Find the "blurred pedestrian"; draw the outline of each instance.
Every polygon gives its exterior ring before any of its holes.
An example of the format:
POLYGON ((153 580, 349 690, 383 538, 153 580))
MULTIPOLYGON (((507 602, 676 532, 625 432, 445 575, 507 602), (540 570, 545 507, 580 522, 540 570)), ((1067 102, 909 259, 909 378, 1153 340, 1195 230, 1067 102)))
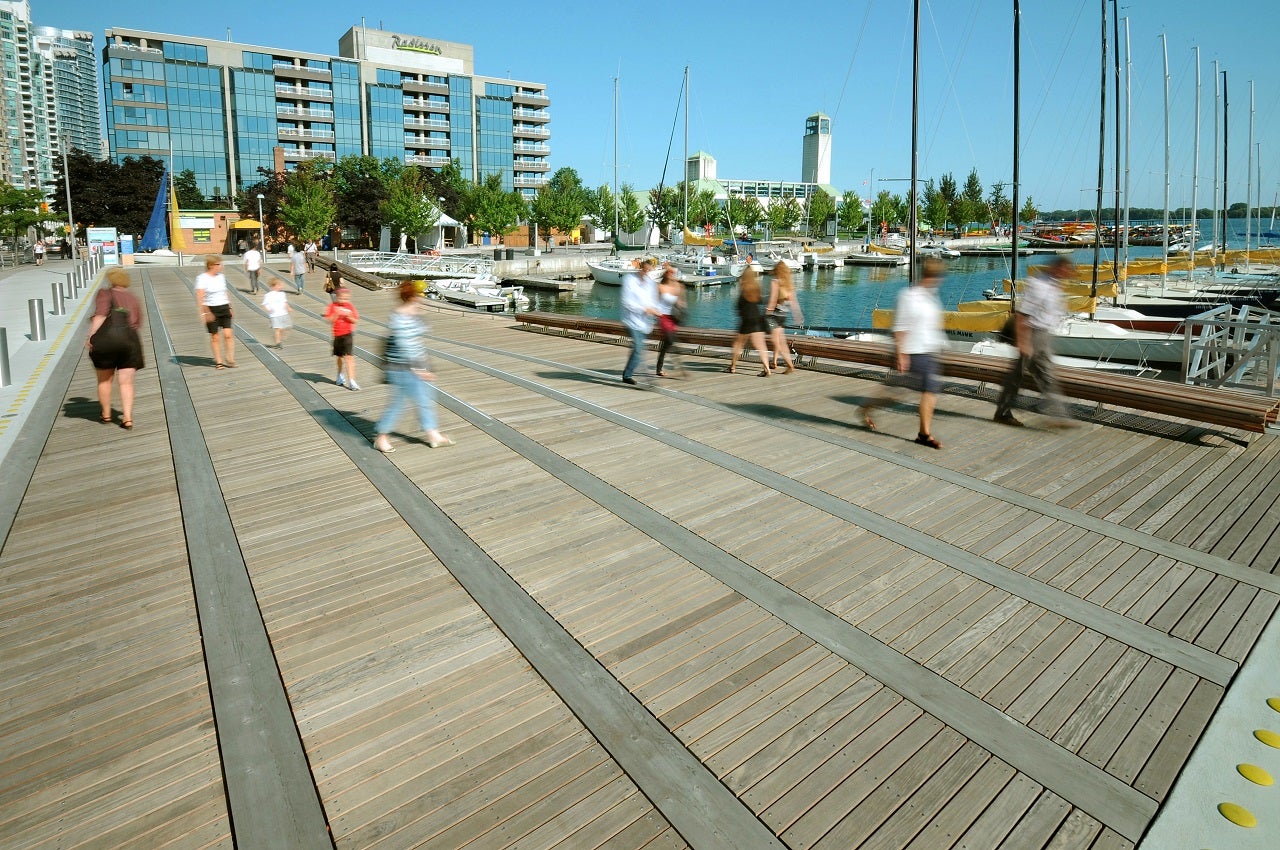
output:
MULTIPOLYGON (((680 280, 678 270, 670 264, 664 266, 662 279, 658 285, 659 307, 658 325, 660 333, 660 340, 656 364, 656 376, 667 377, 663 367, 667 352, 679 342, 678 337, 679 324, 683 322, 686 305, 684 283, 680 280)), ((687 377, 687 373, 678 355, 673 352, 672 356, 681 377, 687 377)))
MULTIPOLYGON (((335 292, 335 301, 326 308, 324 318, 331 323, 333 335, 332 342, 332 352, 337 361, 338 372, 335 382, 338 386, 344 386, 354 391, 362 389, 355 379, 354 336, 354 327, 358 320, 358 312, 350 300, 350 289, 341 285, 335 292)), ((303 255, 299 251, 296 256, 303 255)))
POLYGON ((283 349, 283 343, 287 330, 293 327, 290 314, 292 310, 287 299, 287 294, 282 280, 277 278, 272 281, 271 288, 263 295, 262 306, 267 313, 273 330, 274 340, 274 347, 278 350, 283 349))
POLYGON ((306 255, 300 243, 291 243, 293 250, 290 256, 290 266, 294 281, 296 291, 300 294, 304 291, 305 277, 307 270, 307 264, 306 255))
POLYGON ((803 324, 803 317, 795 292, 791 269, 780 259, 774 266, 771 277, 771 291, 766 313, 772 351, 772 368, 778 369, 778 356, 780 352, 786 364, 785 374, 795 371, 789 343, 786 338, 785 329, 789 324, 803 324))
POLYGON ((329 269, 324 286, 324 291, 330 295, 331 302, 336 300, 336 292, 339 287, 343 285, 341 274, 336 264, 329 269))
MULTIPOLYGON (((922 262, 920 280, 901 291, 896 302, 893 331, 895 369, 905 383, 921 393, 918 407, 919 429, 915 442, 936 449, 941 449, 942 445, 932 434, 931 426, 937 393, 940 388, 940 371, 937 356, 945 347, 942 309, 936 292, 945 268, 939 259, 926 259, 922 262)), ((892 394, 887 393, 865 401, 863 408, 864 424, 871 430, 877 429, 872 414, 875 408, 892 400, 892 394)))
POLYGON ((97 394, 100 406, 100 421, 107 424, 113 421, 111 402, 113 380, 118 383, 121 402, 121 426, 128 431, 133 429, 134 376, 145 364, 139 333, 143 315, 140 302, 128 289, 131 277, 123 269, 113 268, 106 272, 107 286, 97 292, 94 312, 86 345, 97 376, 97 394))
POLYGON ((1074 276, 1075 265, 1067 256, 1057 255, 1044 271, 1037 270, 1028 276, 1021 290, 1013 317, 1014 337, 1019 356, 1004 379, 993 421, 1015 427, 1024 425, 1012 413, 1025 373, 1030 372, 1043 398, 1043 411, 1052 417, 1050 427, 1073 427, 1076 423, 1068 417, 1066 407, 1059 393, 1052 359, 1054 334, 1068 312, 1060 283, 1074 276))
POLYGON ((263 258, 261 253, 254 244, 249 246, 243 253, 243 264, 250 283, 250 293, 257 293, 259 282, 259 276, 262 268, 263 258))
POLYGON ((454 441, 439 431, 435 412, 433 383, 436 376, 430 371, 426 348, 422 338, 428 330, 421 313, 422 299, 413 281, 404 281, 398 289, 399 305, 392 311, 388 324, 389 332, 384 366, 387 382, 393 386, 391 401, 376 426, 375 448, 384 454, 393 452, 388 436, 399 417, 406 402, 411 402, 416 407, 420 425, 430 448, 452 446, 454 441))
POLYGON ((35 265, 42 266, 44 262, 46 250, 46 246, 44 241, 42 238, 38 238, 33 246, 33 252, 35 265))
POLYGON ((762 292, 758 274, 750 266, 744 270, 739 282, 739 293, 736 305, 739 321, 737 333, 732 344, 731 359, 727 371, 731 373, 736 372, 736 364, 748 341, 756 350, 761 361, 762 369, 759 373, 759 377, 769 377, 771 373, 766 342, 767 327, 762 310, 762 292))
POLYGON ((209 334, 215 369, 233 368, 237 366, 234 357, 233 313, 230 303, 227 284, 223 271, 223 261, 221 256, 211 255, 205 258, 206 271, 198 276, 195 283, 195 297, 203 321, 209 334), (223 356, 225 347, 225 362, 223 356))
POLYGON ((315 239, 309 239, 305 244, 304 249, 304 253, 306 261, 307 271, 314 272, 316 268, 316 260, 318 249, 317 243, 315 239))
POLYGON ((635 373, 643 365, 643 354, 648 336, 653 329, 656 318, 660 315, 657 287, 650 274, 656 264, 652 258, 643 258, 635 269, 624 275, 622 282, 621 305, 621 319, 630 334, 631 351, 622 374, 622 382, 636 386, 635 373))

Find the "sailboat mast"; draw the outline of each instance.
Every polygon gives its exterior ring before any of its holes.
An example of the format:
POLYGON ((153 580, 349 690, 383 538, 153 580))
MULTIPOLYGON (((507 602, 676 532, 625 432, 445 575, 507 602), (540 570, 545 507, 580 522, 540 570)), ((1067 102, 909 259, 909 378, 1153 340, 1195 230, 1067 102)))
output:
POLYGON ((1220 96, 1218 60, 1214 59, 1214 66, 1214 132, 1213 155, 1213 186, 1211 198, 1212 219, 1211 223, 1212 235, 1211 255, 1212 263, 1212 276, 1217 277, 1217 263, 1219 239, 1219 223, 1217 203, 1219 166, 1218 154, 1219 148, 1220 96))
POLYGON ((1120 168, 1121 148, 1121 131, 1120 62, 1118 0, 1112 0, 1112 19, 1114 86, 1115 98, 1114 131, 1115 135, 1114 154, 1115 159, 1114 180, 1113 227, 1113 253, 1112 274, 1113 282, 1118 289, 1122 267, 1120 254, 1121 234, 1120 226, 1121 188, 1121 172, 1120 168))
POLYGON ((1103 197, 1106 133, 1107 47, 1107 0, 1101 0, 1101 46, 1100 55, 1101 61, 1099 141, 1099 149, 1097 179, 1097 193, 1095 211, 1095 228, 1091 296, 1096 298, 1101 247, 1101 221, 1103 197))
POLYGON ((1131 131, 1131 77, 1132 63, 1129 33, 1129 21, 1127 16, 1124 20, 1125 28, 1125 101, 1126 107, 1125 111, 1124 180, 1124 227, 1122 244, 1123 252, 1123 266, 1125 270, 1124 280, 1127 280, 1128 250, 1130 227, 1130 159, 1131 131))
POLYGON ((613 81, 614 109, 614 146, 613 189, 614 223, 613 233, 615 244, 619 238, 619 200, 618 193, 619 189, 618 174, 619 118, 618 114, 619 96, 619 79, 615 76, 613 81))
POLYGON ((1227 73, 1224 69, 1222 73, 1223 123, 1223 151, 1222 174, 1222 225, 1221 229, 1222 243, 1222 250, 1225 254, 1227 248, 1229 222, 1228 209, 1228 181, 1229 121, 1229 104, 1227 78, 1227 73))
POLYGON ((684 92, 685 96, 684 109, 684 163, 683 167, 684 175, 683 183, 684 187, 683 208, 683 231, 688 232, 689 180, 689 171, 688 164, 689 152, 688 147, 689 129, 689 66, 686 65, 684 71, 684 92))
POLYGON ((918 110, 919 64, 920 1, 914 0, 913 7, 913 73, 912 92, 911 167, 909 201, 909 281, 914 284, 918 280, 916 251, 918 219, 917 200, 918 149, 918 110))
POLYGON ((1191 202, 1192 212, 1191 216, 1192 224, 1190 235, 1188 276, 1191 277, 1195 268, 1196 243, 1198 235, 1198 174, 1200 150, 1201 85, 1200 68, 1200 57, 1199 46, 1194 47, 1195 59, 1196 85, 1194 107, 1195 112, 1194 121, 1193 166, 1192 198, 1191 202))
POLYGON ((1249 136, 1247 154, 1246 187, 1246 218, 1245 241, 1245 257, 1246 269, 1249 265, 1249 255, 1251 243, 1252 195, 1252 182, 1254 143, 1254 81, 1249 81, 1250 101, 1249 126, 1249 136))
POLYGON ((1013 0, 1013 139, 1012 192, 1013 232, 1011 248, 1010 281, 1011 299, 1016 300, 1016 285, 1018 270, 1018 238, 1020 170, 1019 145, 1020 123, 1020 0, 1013 0))
POLYGON ((1167 270, 1169 250, 1169 207, 1170 185, 1170 115, 1169 92, 1169 76, 1167 52, 1167 38, 1163 32, 1160 36, 1162 44, 1164 75, 1164 172, 1165 176, 1164 195, 1161 278, 1162 291, 1167 282, 1167 270))

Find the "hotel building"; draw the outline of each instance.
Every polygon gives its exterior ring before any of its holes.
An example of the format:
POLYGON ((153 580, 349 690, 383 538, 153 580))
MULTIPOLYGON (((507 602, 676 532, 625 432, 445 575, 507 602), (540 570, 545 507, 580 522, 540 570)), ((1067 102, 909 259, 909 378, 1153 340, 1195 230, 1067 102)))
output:
POLYGON ((0 122, 3 126, 3 138, 0 142, 0 179, 18 188, 38 188, 53 178, 51 139, 56 138, 56 120, 48 84, 53 80, 46 68, 45 57, 35 48, 29 3, 0 0, 0 65, 3 69, 3 77, 0 81, 0 122))
POLYGON ((172 147, 174 172, 190 169, 206 197, 228 197, 261 180, 258 168, 275 169, 275 148, 281 148, 286 169, 314 157, 334 161, 348 155, 369 155, 437 169, 457 158, 465 175, 476 182, 491 174, 501 175, 503 187, 531 197, 547 181, 550 164, 548 99, 544 84, 475 75, 472 46, 355 26, 340 38, 336 56, 119 28, 108 29, 102 59, 109 155, 117 163, 127 156, 149 155, 167 159, 172 147))

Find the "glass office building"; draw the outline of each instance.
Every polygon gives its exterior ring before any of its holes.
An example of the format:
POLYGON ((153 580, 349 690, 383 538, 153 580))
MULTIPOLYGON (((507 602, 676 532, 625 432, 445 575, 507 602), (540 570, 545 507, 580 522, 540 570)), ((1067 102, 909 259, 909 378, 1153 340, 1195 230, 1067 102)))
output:
POLYGON ((504 187, 532 196, 548 180, 550 145, 548 102, 544 84, 475 75, 472 46, 355 26, 340 38, 337 56, 118 28, 108 29, 102 59, 109 156, 117 162, 128 156, 168 157, 172 148, 174 171, 192 170, 205 196, 230 196, 263 179, 260 170, 288 169, 316 157, 331 162, 348 155, 368 155, 438 169, 456 158, 465 175, 477 183, 490 174, 500 174, 504 187))

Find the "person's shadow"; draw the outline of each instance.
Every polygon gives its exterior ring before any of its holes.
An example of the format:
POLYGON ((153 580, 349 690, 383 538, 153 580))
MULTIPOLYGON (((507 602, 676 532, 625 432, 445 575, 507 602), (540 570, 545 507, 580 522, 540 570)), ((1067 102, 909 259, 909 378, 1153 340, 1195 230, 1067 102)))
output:
POLYGON ((101 412, 97 399, 79 396, 65 398, 63 405, 63 417, 71 419, 82 419, 92 421, 98 421, 101 412))

